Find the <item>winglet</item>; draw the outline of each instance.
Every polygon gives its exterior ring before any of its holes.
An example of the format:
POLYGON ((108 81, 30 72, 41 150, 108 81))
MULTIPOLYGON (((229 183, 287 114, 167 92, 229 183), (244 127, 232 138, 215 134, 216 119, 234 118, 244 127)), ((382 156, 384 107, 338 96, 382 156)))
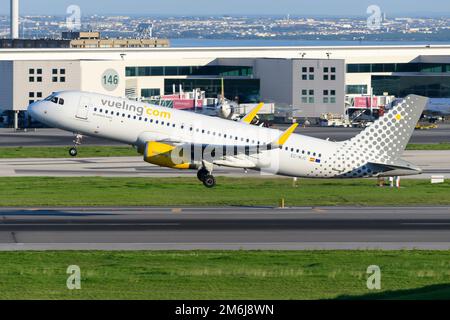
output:
POLYGON ((249 124, 250 124, 264 105, 264 103, 260 103, 255 107, 245 116, 241 119, 241 123, 242 122, 249 124))
POLYGON ((292 134, 294 132, 298 125, 298 123, 295 123, 287 129, 279 138, 270 144, 273 147, 280 147, 284 145, 288 139, 292 134))

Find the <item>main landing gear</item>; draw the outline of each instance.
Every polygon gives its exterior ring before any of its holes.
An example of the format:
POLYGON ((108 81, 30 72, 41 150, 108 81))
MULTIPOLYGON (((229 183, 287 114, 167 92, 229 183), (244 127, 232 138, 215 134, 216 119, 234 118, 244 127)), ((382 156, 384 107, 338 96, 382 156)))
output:
POLYGON ((78 152, 77 150, 77 146, 81 145, 83 137, 81 134, 77 134, 75 137, 75 139, 73 141, 75 145, 69 151, 69 155, 73 157, 77 156, 78 152))
POLYGON ((214 176, 205 168, 203 167, 198 171, 197 176, 200 181, 203 182, 204 186, 208 188, 214 188, 212 187, 216 186, 216 180, 214 176))

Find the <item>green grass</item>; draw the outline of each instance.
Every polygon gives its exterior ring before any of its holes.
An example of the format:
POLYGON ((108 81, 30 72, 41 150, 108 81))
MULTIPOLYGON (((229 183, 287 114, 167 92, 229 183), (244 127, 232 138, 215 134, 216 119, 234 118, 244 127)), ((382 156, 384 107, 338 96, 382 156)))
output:
POLYGON ((445 142, 447 143, 426 144, 409 144, 406 149, 407 150, 450 150, 450 142, 445 142))
POLYGON ((346 205, 359 205, 363 206, 374 205, 450 205, 450 182, 433 185, 427 180, 402 180, 402 189, 383 188, 377 187, 375 180, 358 179, 354 180, 332 180, 300 179, 298 188, 292 187, 292 180, 283 178, 232 178, 218 177, 218 187, 208 190, 195 178, 180 177, 176 178, 123 178, 77 177, 60 178, 46 177, 2 177, 0 181, 0 206, 190 206, 220 206, 227 205, 258 206, 277 206, 281 198, 285 199, 287 206, 304 206, 321 205, 325 206, 346 205))
MULTIPOLYGON (((70 147, 0 147, 0 159, 17 158, 70 158, 68 151, 70 147)), ((88 158, 89 157, 105 157, 138 156, 137 152, 134 148, 125 146, 81 146, 77 148, 79 152, 78 157, 88 158)), ((410 144, 407 146, 407 150, 450 150, 450 143, 440 143, 436 144, 410 144)))
MULTIPOLYGON (((69 151, 70 147, 0 147, 0 159, 17 158, 70 158, 69 151)), ((125 146, 81 146, 77 148, 78 150, 78 157, 86 158, 91 157, 111 157, 134 156, 138 156, 137 152, 134 148, 125 146)))
POLYGON ((80 251, 82 252, 0 252, 0 299, 336 299, 384 299, 388 298, 403 299, 450 299, 450 251, 274 251, 239 251, 137 252, 80 251), (369 291, 366 286, 367 277, 366 270, 369 265, 378 265, 381 269, 381 291, 369 291), (78 265, 81 269, 81 290, 67 290, 66 285, 67 276, 66 271, 69 265, 78 265))

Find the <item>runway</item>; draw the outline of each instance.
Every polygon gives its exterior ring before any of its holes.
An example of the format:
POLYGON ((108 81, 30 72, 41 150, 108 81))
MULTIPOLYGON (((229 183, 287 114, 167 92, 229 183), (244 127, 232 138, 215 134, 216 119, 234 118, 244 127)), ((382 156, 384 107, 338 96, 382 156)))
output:
MULTIPOLYGON (((0 129, 0 147, 33 146, 72 146, 74 134, 57 129, 40 129, 16 132, 11 129, 0 129)), ((297 128, 296 133, 323 139, 329 139, 333 141, 341 141, 349 139, 358 134, 363 129, 359 128, 314 127, 297 128)), ((450 124, 439 124, 438 129, 426 130, 415 130, 411 138, 410 143, 429 143, 450 142, 450 124)), ((92 137, 85 137, 83 140, 83 145, 122 145, 113 141, 92 137)), ((287 125, 278 125, 273 128, 279 128, 280 130, 287 129, 287 125)))
MULTIPOLYGON (((11 177, 22 176, 47 176, 60 177, 83 176, 122 177, 164 177, 195 176, 197 172, 190 170, 185 171, 158 167, 147 163, 143 161, 142 157, 110 157, 108 158, 73 158, 51 159, 0 159, 0 177, 11 176, 11 177)), ((446 179, 450 178, 450 151, 405 151, 403 158, 407 161, 411 162, 424 170, 423 174, 409 177, 411 178, 428 179, 433 175, 443 175, 446 179)), ((214 171, 215 176, 246 177, 271 177, 251 170, 246 173, 241 169, 237 169, 221 167, 217 167, 214 171)))
POLYGON ((348 249, 450 249, 450 207, 306 207, 282 209, 272 208, 238 207, 198 208, 151 208, 138 207, 134 208, 0 208, 0 250, 190 250, 194 249, 261 250, 348 249))

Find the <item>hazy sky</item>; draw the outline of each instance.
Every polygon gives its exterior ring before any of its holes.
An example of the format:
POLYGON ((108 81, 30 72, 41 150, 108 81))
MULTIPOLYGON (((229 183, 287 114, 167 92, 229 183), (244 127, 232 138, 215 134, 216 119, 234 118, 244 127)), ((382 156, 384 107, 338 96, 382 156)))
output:
MULTIPOLYGON (((216 15, 225 14, 293 14, 309 16, 314 15, 365 16, 367 7, 372 4, 376 4, 389 15, 403 15, 411 14, 418 15, 437 14, 450 15, 450 0, 329 0, 119 0, 21 0, 21 14, 51 14, 64 15, 68 6, 72 4, 80 5, 83 14, 127 14, 196 15, 212 14, 216 15)), ((9 13, 9 0, 0 0, 0 15, 9 13)))

